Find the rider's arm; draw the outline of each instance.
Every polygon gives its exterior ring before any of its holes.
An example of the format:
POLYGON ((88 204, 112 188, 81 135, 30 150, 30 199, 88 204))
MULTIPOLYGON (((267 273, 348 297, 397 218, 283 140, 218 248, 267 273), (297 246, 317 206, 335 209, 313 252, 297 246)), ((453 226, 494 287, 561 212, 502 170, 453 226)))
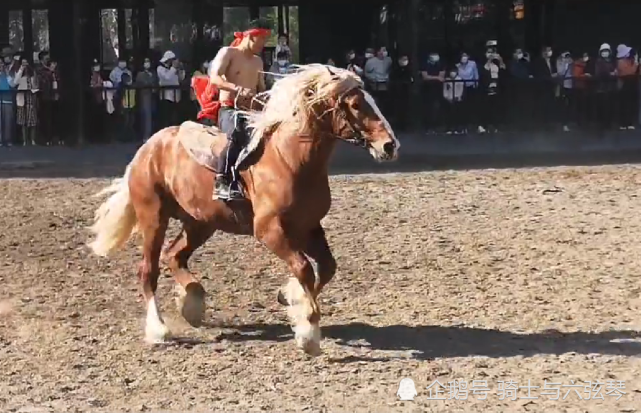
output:
POLYGON ((262 70, 263 68, 263 63, 261 59, 259 57, 259 64, 260 70, 258 74, 257 85, 257 93, 261 93, 266 91, 267 90, 265 82, 265 75, 262 70))
POLYGON ((229 66, 231 59, 231 49, 227 47, 222 47, 219 51, 213 61, 210 71, 210 79, 211 83, 219 88, 219 89, 231 92, 235 92, 238 88, 236 85, 225 80, 223 76, 224 76, 229 66))

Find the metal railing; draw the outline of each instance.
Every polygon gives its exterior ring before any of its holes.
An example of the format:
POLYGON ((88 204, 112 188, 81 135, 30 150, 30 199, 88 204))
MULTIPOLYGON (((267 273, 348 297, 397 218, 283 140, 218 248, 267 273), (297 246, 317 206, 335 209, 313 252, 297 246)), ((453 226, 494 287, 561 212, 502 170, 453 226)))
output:
MULTIPOLYGON (((641 123, 641 114, 639 76, 625 78, 617 77, 596 78, 592 77, 554 79, 526 79, 500 78, 497 84, 487 80, 478 81, 450 80, 413 83, 407 82, 391 82, 385 87, 370 88, 371 93, 394 127, 400 130, 416 130, 438 134, 458 134, 507 132, 576 131, 586 134, 598 134, 611 130, 632 129, 641 123)), ((142 141, 163 127, 178 124, 188 119, 195 120, 199 107, 189 87, 131 87, 86 89, 84 96, 84 118, 82 122, 87 143, 105 143, 117 141, 142 141)), ((0 92, 0 142, 4 145, 55 145, 62 142, 72 143, 78 120, 65 93, 58 100, 44 100, 37 91, 10 90, 0 92)))

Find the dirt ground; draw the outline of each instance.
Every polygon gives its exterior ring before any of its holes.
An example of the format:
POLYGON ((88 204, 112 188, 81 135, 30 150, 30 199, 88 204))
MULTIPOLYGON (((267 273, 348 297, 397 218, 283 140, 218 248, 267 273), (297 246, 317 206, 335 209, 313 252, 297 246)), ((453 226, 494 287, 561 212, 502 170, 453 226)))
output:
POLYGON ((192 260, 192 269, 201 275, 208 294, 208 326, 194 330, 179 318, 174 303, 173 281, 167 273, 161 280, 159 295, 168 325, 181 341, 155 348, 143 343, 144 311, 134 273, 140 250, 135 243, 109 261, 88 255, 86 229, 99 200, 90 197, 106 180, 2 180, 0 188, 0 411, 237 411, 428 412, 462 411, 633 412, 641 408, 641 353, 640 246, 641 234, 641 166, 607 167, 538 169, 347 176, 332 177, 334 204, 325 224, 340 270, 321 298, 324 355, 312 360, 295 349, 283 308, 276 303, 276 290, 287 279, 286 267, 251 239, 217 234, 192 260), (413 378, 418 394, 413 401, 400 401, 396 394, 401 378, 413 378), (468 382, 468 399, 462 391, 450 398, 448 381, 468 382), (428 386, 438 379, 447 389, 431 395, 449 400, 430 400, 428 386), (524 387, 512 401, 510 388, 528 386, 533 386, 530 400, 524 387), (561 388, 559 401, 551 390, 542 390, 546 380, 551 388, 561 388), (617 400, 613 389, 622 385, 624 394, 617 400), (485 380, 490 394, 477 392, 485 380), (585 384, 602 382, 586 393, 585 384))

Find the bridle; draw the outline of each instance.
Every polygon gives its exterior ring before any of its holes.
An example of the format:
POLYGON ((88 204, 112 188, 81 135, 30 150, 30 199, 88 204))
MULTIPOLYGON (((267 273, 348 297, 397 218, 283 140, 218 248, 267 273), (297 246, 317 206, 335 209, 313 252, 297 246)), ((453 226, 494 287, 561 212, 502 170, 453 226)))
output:
MULTIPOLYGON (((367 148, 369 144, 362 132, 359 128, 355 127, 353 123, 349 120, 347 115, 348 109, 343 95, 339 100, 338 105, 339 110, 335 111, 337 118, 343 121, 343 124, 339 130, 335 137, 360 148, 367 148), (342 133, 347 129, 352 138, 343 138, 344 134, 342 133)), ((351 89, 348 93, 355 89, 351 89)))

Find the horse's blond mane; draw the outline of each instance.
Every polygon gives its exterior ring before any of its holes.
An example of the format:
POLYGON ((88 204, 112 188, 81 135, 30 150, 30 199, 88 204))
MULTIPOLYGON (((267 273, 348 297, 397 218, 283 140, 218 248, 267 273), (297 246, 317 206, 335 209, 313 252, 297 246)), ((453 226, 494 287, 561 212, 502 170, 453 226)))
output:
POLYGON ((281 125, 287 125, 288 129, 295 131, 305 131, 320 113, 313 113, 313 106, 317 103, 336 98, 357 87, 362 87, 362 81, 358 76, 347 70, 319 64, 296 66, 296 71, 277 80, 269 92, 269 99, 263 111, 252 111, 248 113, 248 125, 252 130, 252 139, 249 146, 254 146, 272 133, 281 125))

